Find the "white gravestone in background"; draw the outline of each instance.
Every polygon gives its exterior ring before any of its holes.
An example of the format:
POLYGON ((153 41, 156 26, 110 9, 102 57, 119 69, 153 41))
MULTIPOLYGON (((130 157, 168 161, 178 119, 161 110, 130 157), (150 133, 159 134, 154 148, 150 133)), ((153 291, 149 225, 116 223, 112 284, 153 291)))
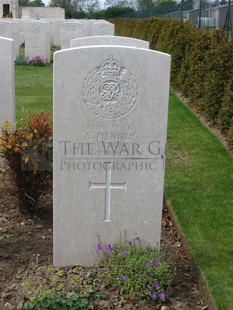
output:
POLYGON ((160 241, 164 178, 164 167, 168 109, 170 62, 170 56, 159 52, 131 47, 115 46, 89 46, 59 51, 54 54, 54 241, 54 266, 66 266, 78 264, 87 267, 95 265, 97 261, 95 247, 99 239, 105 244, 112 244, 120 240, 123 236, 129 240, 139 238, 143 246, 159 247, 160 241))
POLYGON ((25 43, 25 20, 21 19, 18 19, 19 27, 19 47, 21 47, 21 45, 25 43))
POLYGON ((0 19, 0 36, 3 37, 9 38, 14 40, 13 44, 14 48, 14 55, 15 57, 19 55, 19 23, 15 21, 17 20, 0 19))
POLYGON ((51 28, 52 44, 53 45, 57 46, 61 46, 61 25, 63 21, 64 23, 64 20, 53 20, 51 21, 52 23, 51 28))
POLYGON ((88 35, 88 28, 86 24, 82 22, 72 21, 72 20, 68 22, 63 22, 61 25, 61 49, 65 49, 70 47, 70 41, 73 39, 81 37, 84 37, 88 35))
POLYGON ((0 37, 0 95, 0 126, 4 125, 4 123, 7 119, 11 124, 15 124, 15 87, 14 64, 14 49, 13 40, 11 39, 0 37))
POLYGON ((93 36, 89 37, 85 37, 71 40, 70 45, 71 48, 74 47, 88 46, 99 45, 115 45, 128 46, 132 46, 140 48, 149 48, 149 42, 147 41, 140 40, 126 37, 118 36, 93 36))
POLYGON ((115 25, 111 23, 104 21, 96 21, 91 25, 92 27, 92 31, 91 35, 94 36, 105 36, 105 35, 109 36, 113 36, 114 34, 115 25))
POLYGON ((29 58, 29 60, 36 56, 43 56, 47 63, 51 62, 50 61, 50 25, 48 22, 42 21, 35 21, 31 20, 25 23, 25 56, 29 58))

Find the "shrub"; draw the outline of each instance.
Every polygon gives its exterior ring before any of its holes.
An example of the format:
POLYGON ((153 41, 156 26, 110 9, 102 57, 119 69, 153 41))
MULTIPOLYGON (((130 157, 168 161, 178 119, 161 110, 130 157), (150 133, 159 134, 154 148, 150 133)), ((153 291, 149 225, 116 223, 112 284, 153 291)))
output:
POLYGON ((172 63, 171 68, 171 84, 185 96, 189 98, 189 104, 193 109, 201 114, 212 124, 216 125, 225 135, 230 147, 232 147, 233 133, 232 124, 233 123, 231 110, 232 94, 229 84, 232 76, 232 57, 233 41, 221 30, 198 29, 193 25, 187 21, 162 18, 149 18, 147 19, 114 19, 110 20, 115 26, 116 32, 123 36, 131 36, 137 38, 141 38, 150 42, 150 48, 171 54, 172 63))
MULTIPOLYGON (((202 97, 199 101, 199 110, 206 118, 211 124, 217 125, 219 113, 222 107, 225 90, 231 75, 230 71, 232 67, 232 52, 233 44, 231 47, 226 40, 222 40, 218 37, 212 45, 212 48, 206 54, 205 60, 202 64, 204 71, 204 80, 201 85, 203 89, 204 93, 202 97)), ((194 104, 195 107, 195 101, 194 104)))
POLYGON ((58 309, 65 310, 89 310, 94 309, 94 305, 90 302, 86 296, 79 295, 75 294, 71 294, 70 296, 66 296, 64 293, 51 291, 40 291, 35 297, 31 297, 28 302, 27 301, 24 305, 23 310, 47 310, 45 309, 52 310, 60 310, 58 309))
POLYGON ((222 106, 219 112, 219 125, 222 130, 223 133, 225 134, 230 148, 233 149, 233 74, 225 90, 225 93, 222 102, 222 106))
POLYGON ((43 56, 37 55, 39 56, 35 56, 27 63, 30 65, 41 67, 45 67, 46 65, 46 60, 43 56))
POLYGON ((50 62, 53 63, 53 56, 55 52, 60 50, 62 48, 59 46, 54 45, 51 47, 50 54, 50 62))
POLYGON ((24 303, 23 310, 60 310, 58 309, 65 310, 87 310, 94 309, 94 302, 103 296, 103 292, 99 290, 92 282, 98 282, 95 276, 96 272, 93 270, 88 272, 83 268, 79 266, 76 266, 72 268, 60 269, 49 266, 47 270, 43 270, 39 281, 22 283, 22 286, 24 290, 24 298, 26 302, 24 303))
POLYGON ((38 200, 43 191, 45 191, 51 183, 52 171, 52 125, 51 116, 48 112, 47 114, 34 115, 32 118, 24 127, 13 130, 9 123, 6 122, 4 127, 2 129, 2 133, 0 137, 0 153, 6 160, 12 173, 11 176, 16 186, 16 192, 18 193, 20 210, 24 213, 37 214, 38 212, 38 200))
POLYGON ((172 272, 170 267, 159 254, 158 251, 151 248, 142 249, 130 241, 124 245, 117 244, 113 246, 111 245, 104 246, 100 243, 96 245, 96 250, 99 254, 101 258, 100 265, 103 267, 101 276, 106 285, 111 287, 118 288, 120 293, 121 294, 130 299, 139 299, 143 298, 152 299, 156 301, 164 301, 166 298, 166 292, 172 280, 172 272))
POLYGON ((16 56, 15 63, 16 66, 24 66, 28 65, 28 57, 26 57, 19 55, 21 56, 16 56))

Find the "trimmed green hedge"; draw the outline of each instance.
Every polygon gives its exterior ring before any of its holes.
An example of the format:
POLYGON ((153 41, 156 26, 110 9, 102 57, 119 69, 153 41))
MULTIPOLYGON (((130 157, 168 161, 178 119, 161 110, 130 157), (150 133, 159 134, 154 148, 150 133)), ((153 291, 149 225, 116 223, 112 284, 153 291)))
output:
POLYGON ((171 83, 174 88, 180 91, 185 96, 189 98, 189 103, 192 109, 202 115, 213 125, 219 128, 226 136, 229 146, 233 149, 233 40, 229 40, 228 36, 221 30, 200 30, 190 23, 182 20, 157 18, 150 18, 148 19, 115 19, 109 20, 114 23, 117 35, 132 37, 148 41, 150 42, 150 48, 171 54, 172 58, 171 77, 171 83))

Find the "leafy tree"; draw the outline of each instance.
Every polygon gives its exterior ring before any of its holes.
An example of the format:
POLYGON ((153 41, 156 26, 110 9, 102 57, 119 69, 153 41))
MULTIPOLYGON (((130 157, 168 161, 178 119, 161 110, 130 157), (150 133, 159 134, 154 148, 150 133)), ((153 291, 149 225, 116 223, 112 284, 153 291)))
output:
POLYGON ((18 3, 20 7, 29 6, 39 7, 43 7, 46 5, 41 1, 43 0, 31 0, 33 1, 27 0, 19 0, 18 3))
POLYGON ((41 1, 43 0, 34 0, 30 2, 31 6, 38 7, 43 7, 46 5, 41 1))
POLYGON ((102 10, 94 13, 91 17, 91 18, 98 19, 106 19, 111 18, 113 17, 122 15, 127 13, 134 12, 134 9, 130 7, 109 7, 105 10, 102 10))
POLYGON ((30 1, 28 0, 19 0, 18 3, 19 6, 21 7, 25 6, 29 6, 30 1))
POLYGON ((106 7, 117 7, 119 2, 118 0, 105 0, 104 5, 106 7))
POLYGON ((156 5, 157 7, 168 8, 174 7, 174 8, 178 6, 178 3, 174 0, 157 0, 156 5))
POLYGON ((72 5, 72 1, 70 0, 50 0, 49 6, 52 7, 59 7, 64 8, 68 7, 72 5))
POLYGON ((181 6, 182 5, 183 6, 183 10, 190 10, 194 8, 194 0, 184 0, 183 3, 181 5, 181 1, 180 4, 180 8, 181 6))
POLYGON ((60 7, 65 9, 65 18, 85 18, 86 16, 86 15, 83 11, 83 2, 80 0, 50 0, 49 6, 52 7, 60 7))
POLYGON ((134 0, 105 0, 104 5, 106 8, 110 7, 131 8, 135 8, 135 5, 134 0))
POLYGON ((212 7, 223 5, 228 3, 228 1, 226 0, 216 0, 212 2, 211 1, 211 6, 214 6, 212 7))
POLYGON ((85 2, 83 2, 82 8, 86 13, 91 14, 95 12, 100 10, 100 4, 99 0, 85 0, 85 2))
POLYGON ((155 2, 152 0, 137 0, 137 6, 139 10, 143 10, 149 8, 155 7, 155 2))

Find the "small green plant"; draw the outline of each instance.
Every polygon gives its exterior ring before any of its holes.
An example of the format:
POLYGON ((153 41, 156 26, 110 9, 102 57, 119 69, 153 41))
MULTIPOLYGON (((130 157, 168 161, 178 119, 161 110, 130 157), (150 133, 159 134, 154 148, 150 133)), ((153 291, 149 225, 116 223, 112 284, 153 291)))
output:
POLYGON ((34 115, 24 127, 19 128, 14 131, 11 125, 7 121, 2 129, 2 133, 0 136, 0 153, 6 160, 11 170, 11 176, 16 186, 14 190, 18 195, 19 201, 19 208, 23 213, 38 214, 38 201, 41 195, 52 183, 52 123, 51 116, 48 112, 47 114, 34 115))
POLYGON ((34 56, 28 63, 30 65, 41 67, 45 67, 46 65, 46 58, 45 60, 44 56, 36 55, 38 56, 34 56))
POLYGON ((94 301, 102 296, 102 292, 98 290, 96 286, 90 283, 86 283, 85 270, 78 266, 71 269, 59 269, 49 266, 47 272, 45 271, 44 277, 39 285, 28 282, 21 283, 24 289, 26 302, 23 307, 23 310, 67 310, 89 310, 94 309, 94 301), (79 281, 76 281, 76 277, 79 277, 79 281))
POLYGON ((123 245, 119 244, 103 246, 101 243, 97 244, 96 249, 101 258, 100 264, 103 268, 101 272, 102 279, 106 284, 108 286, 118 288, 120 293, 126 297, 132 299, 150 298, 156 301, 165 301, 167 288, 169 287, 172 279, 172 272, 171 268, 158 253, 158 251, 149 247, 143 249, 129 241, 127 244, 123 245))
POLYGON ((20 55, 18 56, 16 56, 15 63, 16 66, 24 66, 28 65, 28 57, 27 57, 20 55))
POLYGON ((59 46, 54 45, 51 47, 50 54, 50 62, 53 63, 53 56, 54 52, 58 51, 62 48, 59 46))
POLYGON ((93 303, 89 301, 89 299, 85 296, 80 295, 76 294, 71 294, 66 296, 63 292, 54 291, 48 290, 49 291, 45 291, 41 291, 35 296, 28 299, 30 300, 26 302, 23 307, 23 310, 60 310, 90 310, 94 309, 94 307, 93 303))

